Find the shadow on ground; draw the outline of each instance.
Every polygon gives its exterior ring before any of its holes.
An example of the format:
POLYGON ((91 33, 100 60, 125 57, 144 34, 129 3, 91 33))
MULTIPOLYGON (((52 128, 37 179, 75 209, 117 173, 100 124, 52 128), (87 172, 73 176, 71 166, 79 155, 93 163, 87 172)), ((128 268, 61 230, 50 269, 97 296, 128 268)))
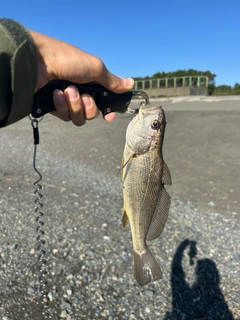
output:
POLYGON ((171 274, 172 298, 172 311, 167 313, 164 320, 178 320, 182 319, 187 320, 220 320, 218 319, 230 320, 234 319, 224 299, 224 297, 219 287, 220 281, 220 276, 215 263, 210 259, 204 259, 198 260, 195 269, 195 281, 191 286, 186 280, 185 273, 183 269, 182 262, 185 250, 189 248, 188 256, 190 265, 194 266, 194 262, 193 258, 196 256, 197 252, 196 242, 186 239, 181 243, 177 249, 173 259, 171 274))

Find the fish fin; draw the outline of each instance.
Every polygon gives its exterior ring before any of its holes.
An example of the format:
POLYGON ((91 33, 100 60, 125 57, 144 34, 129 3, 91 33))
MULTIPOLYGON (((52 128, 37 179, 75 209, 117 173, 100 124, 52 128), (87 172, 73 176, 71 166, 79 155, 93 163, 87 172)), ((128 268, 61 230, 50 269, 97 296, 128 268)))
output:
POLYGON ((152 281, 156 281, 157 280, 162 279, 162 272, 160 267, 148 247, 143 251, 135 251, 134 249, 134 276, 140 286, 144 286, 145 285, 152 281))
POLYGON ((125 210, 123 210, 122 220, 122 224, 124 228, 125 227, 128 221, 128 217, 125 210))
POLYGON ((165 185, 171 185, 172 183, 170 171, 166 163, 163 160, 163 169, 162 184, 165 185))
POLYGON ((136 152, 135 154, 134 152, 124 164, 123 160, 122 158, 122 163, 121 167, 114 176, 114 178, 117 176, 128 163, 130 160, 136 156, 136 152))
POLYGON ((171 200, 171 198, 164 187, 162 187, 162 190, 159 198, 157 204, 152 220, 147 233, 146 239, 147 241, 151 241, 159 237, 161 234, 164 228, 168 218, 168 214, 170 206, 171 200))

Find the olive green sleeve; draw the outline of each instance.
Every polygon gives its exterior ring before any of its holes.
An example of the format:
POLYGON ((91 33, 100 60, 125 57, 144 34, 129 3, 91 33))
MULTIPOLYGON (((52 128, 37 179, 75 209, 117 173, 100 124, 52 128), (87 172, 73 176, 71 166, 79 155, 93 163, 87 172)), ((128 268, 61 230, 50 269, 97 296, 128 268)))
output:
POLYGON ((0 19, 0 127, 6 126, 19 120, 31 113, 34 94, 34 90, 36 86, 37 76, 37 58, 35 45, 29 31, 20 24, 10 19, 0 19))

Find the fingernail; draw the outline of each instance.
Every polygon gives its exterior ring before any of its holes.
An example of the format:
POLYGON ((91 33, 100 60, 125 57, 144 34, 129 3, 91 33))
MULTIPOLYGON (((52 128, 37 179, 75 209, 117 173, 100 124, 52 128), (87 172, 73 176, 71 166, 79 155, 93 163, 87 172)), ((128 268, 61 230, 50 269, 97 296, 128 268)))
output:
POLYGON ((62 102, 64 100, 63 93, 61 90, 57 89, 55 90, 54 90, 53 94, 53 98, 58 102, 62 102))
POLYGON ((79 94, 77 89, 73 86, 69 86, 66 90, 68 94, 69 99, 72 100, 76 100, 78 98, 79 94))
POLYGON ((132 88, 134 85, 134 80, 131 78, 122 78, 124 86, 132 88))
POLYGON ((86 96, 82 95, 81 97, 84 104, 86 110, 90 109, 90 108, 92 105, 91 101, 88 96, 86 96))

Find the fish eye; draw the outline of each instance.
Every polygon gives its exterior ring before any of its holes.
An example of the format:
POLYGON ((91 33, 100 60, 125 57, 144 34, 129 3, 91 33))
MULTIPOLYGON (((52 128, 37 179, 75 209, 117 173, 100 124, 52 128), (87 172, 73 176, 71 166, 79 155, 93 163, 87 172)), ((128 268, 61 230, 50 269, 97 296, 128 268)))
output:
POLYGON ((151 124, 152 129, 156 129, 155 130, 160 128, 160 121, 158 119, 154 119, 151 124))

